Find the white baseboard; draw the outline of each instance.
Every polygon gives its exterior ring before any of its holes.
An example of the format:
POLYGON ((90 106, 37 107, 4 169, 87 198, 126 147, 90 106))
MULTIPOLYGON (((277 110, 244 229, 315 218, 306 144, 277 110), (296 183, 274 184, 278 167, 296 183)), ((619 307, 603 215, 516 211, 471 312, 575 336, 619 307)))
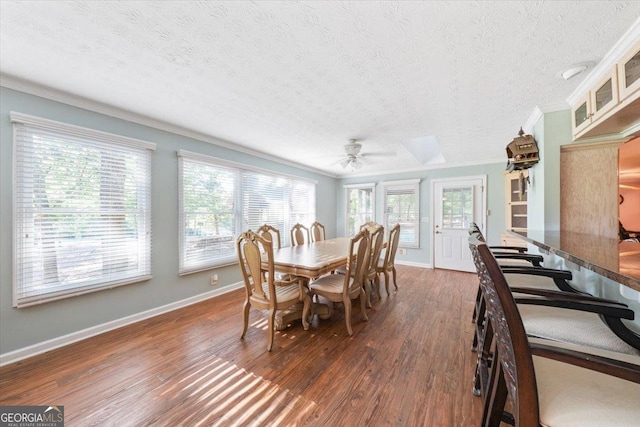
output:
POLYGON ((422 263, 407 261, 401 261, 397 259, 394 262, 395 264, 402 265, 417 267, 425 268, 429 268, 429 269, 433 268, 430 263, 424 264, 426 263, 422 263))
POLYGON ((85 329, 58 337, 0 355, 0 367, 9 364, 89 338, 134 323, 162 314, 194 304, 198 303, 243 287, 243 282, 238 282, 223 287, 188 298, 119 319, 85 329))

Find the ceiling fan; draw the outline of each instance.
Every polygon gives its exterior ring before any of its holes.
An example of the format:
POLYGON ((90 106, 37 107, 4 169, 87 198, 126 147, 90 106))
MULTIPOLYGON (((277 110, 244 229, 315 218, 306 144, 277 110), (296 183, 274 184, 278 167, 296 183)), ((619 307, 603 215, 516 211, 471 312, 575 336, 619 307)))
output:
POLYGON ((359 154, 362 148, 362 144, 355 139, 350 139, 348 143, 343 146, 346 156, 341 162, 340 160, 340 165, 344 168, 350 167, 352 171, 359 169, 363 166, 362 158, 366 157, 393 155, 388 153, 365 153, 359 154))

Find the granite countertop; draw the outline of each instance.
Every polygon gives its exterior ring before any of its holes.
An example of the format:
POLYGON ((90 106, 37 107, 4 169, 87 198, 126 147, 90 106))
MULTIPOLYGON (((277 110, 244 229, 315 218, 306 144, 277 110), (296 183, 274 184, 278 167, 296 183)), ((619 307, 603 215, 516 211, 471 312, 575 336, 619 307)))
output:
POLYGON ((627 286, 640 292, 640 243, 596 236, 587 234, 559 231, 528 230, 527 232, 508 232, 511 234, 517 236, 538 247, 610 279, 627 286))

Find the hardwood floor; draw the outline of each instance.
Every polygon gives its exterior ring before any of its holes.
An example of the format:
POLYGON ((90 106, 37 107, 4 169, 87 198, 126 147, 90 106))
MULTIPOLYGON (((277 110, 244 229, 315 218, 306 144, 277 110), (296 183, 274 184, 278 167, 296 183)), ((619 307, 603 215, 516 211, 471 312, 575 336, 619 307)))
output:
POLYGON ((347 335, 342 307, 338 307, 329 321, 315 318, 310 330, 304 331, 299 321, 276 335, 272 353, 266 352, 265 314, 252 309, 246 340, 240 340, 244 289, 101 335, 0 369, 0 405, 64 405, 66 426, 210 426, 252 425, 361 426, 471 426, 480 424, 481 401, 471 393, 476 354, 470 351, 472 332, 471 314, 477 287, 477 275, 468 273, 398 266, 399 293, 386 297, 383 284, 382 299, 374 298, 368 322, 363 322, 357 303, 354 307, 352 338, 347 335))

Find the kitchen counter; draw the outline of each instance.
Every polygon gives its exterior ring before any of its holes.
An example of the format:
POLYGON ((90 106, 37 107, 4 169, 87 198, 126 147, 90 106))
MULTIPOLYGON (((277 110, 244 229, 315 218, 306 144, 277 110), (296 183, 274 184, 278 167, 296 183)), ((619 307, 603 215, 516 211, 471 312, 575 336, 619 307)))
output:
POLYGON ((640 243, 625 241, 586 234, 557 231, 528 230, 527 232, 508 232, 513 235, 519 237, 543 250, 547 251, 575 264, 635 290, 640 292, 640 243))

